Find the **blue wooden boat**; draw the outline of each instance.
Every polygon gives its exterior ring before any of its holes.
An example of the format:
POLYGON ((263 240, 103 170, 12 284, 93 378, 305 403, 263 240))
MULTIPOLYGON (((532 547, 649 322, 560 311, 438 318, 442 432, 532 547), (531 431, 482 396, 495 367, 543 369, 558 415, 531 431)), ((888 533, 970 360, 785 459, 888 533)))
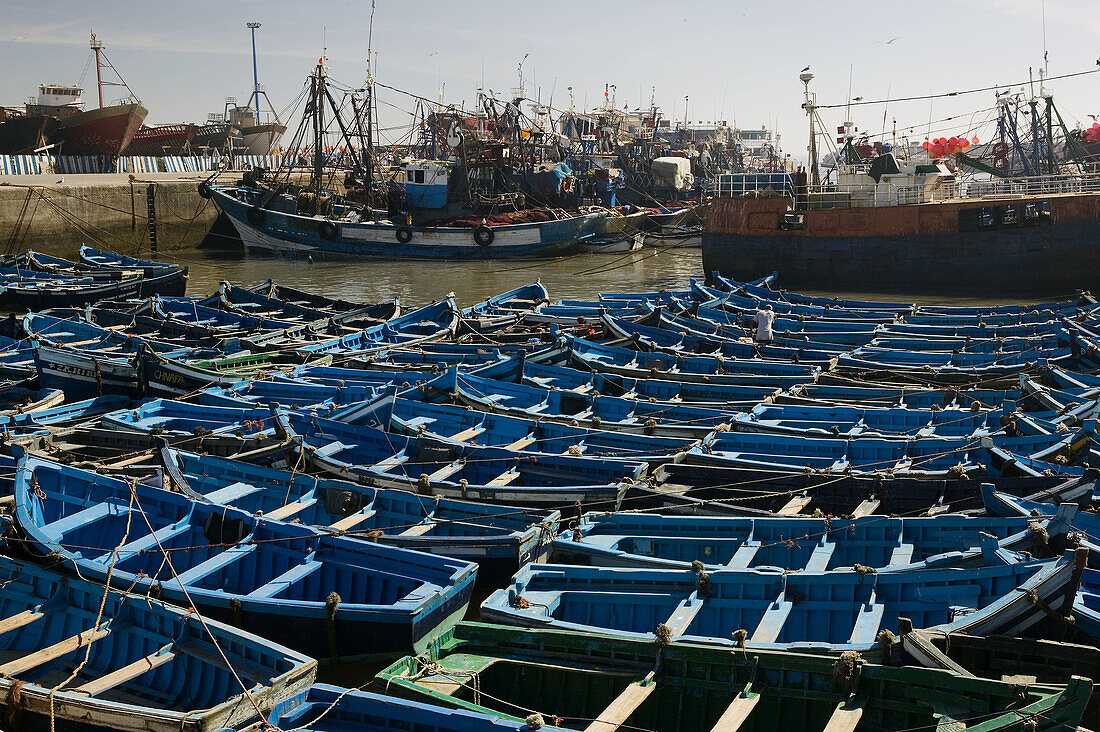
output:
POLYGON ((826 317, 838 320, 858 321, 865 323, 880 323, 891 322, 900 318, 902 313, 892 308, 847 308, 838 306, 802 304, 787 302, 774 299, 763 299, 734 292, 724 292, 709 287, 692 278, 689 283, 697 298, 714 306, 718 303, 735 307, 745 311, 754 311, 766 304, 770 304, 777 314, 821 318, 826 317))
POLYGON ((256 439, 271 438, 274 434, 274 419, 271 409, 267 407, 245 407, 210 406, 168 399, 156 399, 144 402, 136 408, 116 411, 104 415, 100 422, 107 428, 128 432, 155 435, 184 435, 211 436, 235 434, 241 438, 256 439))
MULTIPOLYGON (((309 323, 317 321, 328 321, 346 327, 352 326, 361 328, 387 321, 401 314, 400 299, 396 298, 388 302, 358 307, 341 307, 342 301, 325 298, 288 300, 275 297, 271 292, 279 292, 278 286, 268 281, 266 290, 263 285, 252 288, 239 287, 223 281, 214 299, 220 308, 245 315, 291 320, 301 323, 309 323)), ((286 293, 292 298, 302 296, 286 293)))
POLYGON ((905 439, 913 437, 961 437, 976 438, 992 434, 1002 429, 1000 418, 1012 414, 1007 410, 977 410, 956 408, 928 410, 895 407, 825 406, 797 404, 760 404, 747 411, 735 414, 730 422, 731 430, 799 435, 807 437, 873 437, 887 439, 905 439))
MULTIPOLYGON (((522 364, 521 382, 545 389, 554 389, 604 395, 639 401, 655 401, 687 406, 734 409, 749 408, 770 398, 778 398, 781 393, 779 388, 767 386, 751 386, 675 381, 650 378, 640 379, 583 371, 564 366, 538 363, 527 357, 522 364)), ((500 375, 485 370, 478 370, 475 375, 515 381, 515 376, 500 375)))
POLYGON ((917 306, 911 303, 859 300, 804 295, 783 290, 772 290, 769 285, 778 277, 774 276, 768 283, 738 281, 724 276, 715 271, 711 275, 711 281, 716 289, 727 292, 744 294, 764 300, 771 300, 812 306, 864 310, 885 310, 896 311, 903 314, 913 312, 917 306))
POLYGON ((324 535, 309 527, 260 518, 240 510, 188 498, 180 494, 58 464, 20 454, 15 487, 16 521, 28 539, 27 548, 86 578, 143 594, 150 593, 264 637, 320 659, 350 659, 421 650, 434 634, 456 622, 465 613, 477 568, 469 563, 345 537, 324 535))
MULTIPOLYGON (((668 463, 655 470, 656 486, 640 485, 631 488, 630 506, 681 514, 756 516, 787 515, 829 517, 893 516, 932 516, 952 512, 983 513, 984 509, 977 481, 965 475, 939 477, 876 473, 839 474, 812 472, 780 472, 767 468, 724 467, 683 463, 668 463)), ((1047 491, 1051 501, 1077 501, 1082 496, 1092 496, 1096 485, 1096 472, 1082 469, 1077 473, 1063 466, 1033 475, 1002 465, 998 475, 981 475, 980 481, 994 484, 999 491, 1021 496, 1029 496, 1047 491)))
POLYGON ((604 314, 600 320, 612 335, 628 340, 637 350, 652 351, 660 350, 678 353, 708 355, 718 355, 736 364, 749 359, 814 364, 830 366, 845 348, 822 349, 811 343, 795 348, 780 346, 757 347, 752 343, 729 339, 723 336, 708 336, 644 325, 604 314))
POLYGON ((333 418, 357 424, 368 424, 412 436, 427 436, 449 443, 494 446, 516 451, 556 455, 580 455, 609 460, 644 461, 654 464, 668 462, 699 442, 694 439, 644 435, 623 431, 606 431, 514 416, 476 411, 463 406, 439 404, 391 396, 372 402, 368 408, 357 410, 353 407, 333 414, 333 418))
POLYGON ((1039 460, 1051 460, 1058 454, 1069 468, 1086 453, 1091 441, 1095 423, 1068 434, 1007 436, 995 435, 978 439, 960 438, 912 438, 892 440, 867 437, 846 439, 826 438, 806 439, 801 435, 742 432, 720 432, 708 437, 701 446, 688 451, 685 461, 713 465, 729 465, 800 472, 806 470, 835 474, 870 473, 935 476, 962 475, 981 472, 994 474, 1002 463, 991 452, 999 448, 1007 461, 1018 455, 1039 460))
POLYGON ((459 313, 452 298, 409 312, 384 323, 348 335, 300 346, 300 351, 309 353, 351 355, 359 353, 368 353, 398 344, 409 346, 446 337, 453 333, 459 321, 459 313))
POLYGON ((117 254, 103 250, 95 249, 86 245, 80 245, 79 256, 81 262, 92 267, 102 268, 137 269, 147 270, 151 269, 155 270, 167 267, 176 267, 177 265, 142 259, 117 254))
POLYGON ((107 592, 100 585, 0 556, 0 628, 0 695, 7 699, 6 730, 105 730, 129 732, 212 732, 227 727, 236 728, 278 708, 281 703, 304 692, 316 676, 316 661, 286 648, 144 595, 107 592))
POLYGON ((278 404, 294 409, 314 407, 315 408, 344 405, 357 402, 374 400, 382 395, 383 387, 391 382, 381 382, 377 385, 361 383, 352 384, 320 383, 303 379, 289 378, 280 380, 248 378, 229 386, 205 388, 193 396, 202 405, 243 407, 278 404))
POLYGON ((688 570, 610 568, 567 565, 530 565, 519 571, 508 588, 495 591, 481 606, 482 619, 534 628, 556 628, 654 640, 659 635, 738 648, 762 648, 820 652, 867 651, 891 644, 898 631, 898 617, 911 619, 913 627, 977 634, 1020 634, 1048 618, 1036 597, 1052 612, 1067 611, 1074 583, 1079 580, 1086 550, 1054 560, 1034 560, 1010 553, 997 555, 1006 563, 978 568, 941 568, 889 573, 847 571, 787 572, 781 569, 724 569, 707 573, 688 570))
POLYGON ((938 389, 913 385, 862 383, 854 382, 850 385, 809 383, 789 388, 775 395, 772 401, 777 404, 838 404, 868 407, 901 407, 911 409, 959 408, 970 409, 976 402, 980 409, 997 409, 1006 401, 1021 402, 1021 389, 992 389, 960 387, 938 389))
POLYGON ((474 562, 479 564, 479 579, 498 575, 509 576, 526 563, 547 559, 560 512, 540 511, 419 495, 396 489, 375 489, 351 483, 178 450, 162 445, 160 455, 172 487, 188 495, 277 520, 306 524, 325 531, 474 562))
POLYGON ((149 297, 156 295, 183 295, 186 289, 187 269, 153 272, 148 275, 123 278, 113 281, 102 281, 56 277, 52 279, 35 279, 4 282, 0 292, 0 303, 6 307, 31 310, 41 310, 59 307, 79 307, 104 300, 120 300, 149 297))
POLYGON ((948 374, 963 374, 976 378, 1012 375, 1031 370, 1039 366, 1069 361, 1073 357, 1069 348, 1039 349, 1000 354, 966 353, 945 353, 905 351, 867 347, 861 347, 838 357, 837 364, 839 368, 866 371, 874 369, 912 371, 929 370, 941 376, 948 374))
MULTIPOLYGON (((311 730, 315 732, 403 732, 410 730, 429 732, 533 732, 533 728, 491 713, 448 708, 402 698, 323 684, 315 684, 303 693, 287 698, 275 707, 265 720, 268 729, 293 730, 311 730)), ((541 725, 538 729, 554 732, 561 727, 541 725)), ((260 732, 250 727, 243 732, 260 732)))
POLYGON ((298 321, 243 314, 205 305, 191 299, 158 297, 151 299, 146 303, 145 310, 155 317, 187 326, 197 326, 227 336, 241 335, 257 331, 264 332, 289 329, 302 324, 298 321))
MULTIPOLYGON (((529 419, 538 419, 594 428, 679 438, 699 438, 730 419, 730 412, 722 409, 633 400, 582 392, 553 390, 491 379, 451 369, 436 379, 416 387, 416 392, 429 401, 453 399, 484 412, 497 412, 529 419)), ((404 392, 403 396, 412 397, 414 392, 404 392)))
POLYGON ((28 414, 48 409, 59 405, 65 400, 65 393, 59 389, 30 389, 14 385, 0 387, 0 416, 18 414, 28 414))
POLYGON ((269 279, 250 288, 251 292, 289 304, 332 313, 342 313, 360 311, 368 311, 375 307, 379 309, 372 314, 380 320, 388 320, 401 314, 400 299, 389 302, 376 304, 362 303, 333 298, 316 293, 305 291, 279 284, 273 280, 269 279), (384 317, 391 308, 395 311, 389 317, 384 317))
POLYGON ((310 463, 318 469, 368 486, 398 488, 428 495, 503 504, 556 508, 571 507, 577 502, 615 507, 631 484, 645 475, 648 465, 644 462, 611 461, 566 455, 526 454, 503 448, 450 443, 423 437, 410 437, 296 412, 275 411, 277 423, 299 446, 310 463))
POLYGON ((508 323, 513 322, 539 306, 549 302, 549 293, 539 280, 488 298, 480 302, 461 310, 460 314, 463 319, 477 321, 474 325, 480 328, 495 322, 508 323))
POLYGON ((585 339, 563 335, 570 348, 571 358, 580 368, 601 373, 611 373, 638 379, 653 378, 682 381, 705 381, 710 383, 767 386, 784 388, 812 381, 821 370, 817 365, 754 359, 726 359, 720 356, 695 356, 678 354, 642 352, 593 342, 585 339))
POLYGON ((588 513, 572 529, 564 530, 554 543, 553 562, 611 567, 690 569, 695 562, 702 562, 707 572, 729 568, 779 567, 787 571, 822 572, 862 567, 881 572, 901 572, 943 567, 979 567, 1002 562, 1002 551, 1028 552, 1034 556, 1048 556, 1055 545, 1063 547, 1076 509, 1072 504, 1038 518, 1021 515, 997 518, 948 515, 929 517, 906 517, 862 516, 858 518, 730 517, 681 516, 646 513, 588 513))

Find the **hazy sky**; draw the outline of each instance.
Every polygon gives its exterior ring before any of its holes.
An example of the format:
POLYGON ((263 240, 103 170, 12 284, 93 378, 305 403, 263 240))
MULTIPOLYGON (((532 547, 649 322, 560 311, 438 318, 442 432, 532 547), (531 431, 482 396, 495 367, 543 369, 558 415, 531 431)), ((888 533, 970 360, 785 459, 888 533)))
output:
MULTIPOLYGON (((524 71, 529 95, 565 108, 572 85, 577 105, 601 103, 606 82, 617 85, 618 106, 648 104, 652 86, 665 115, 683 119, 685 94, 691 121, 725 119, 744 127, 777 126, 787 152, 805 155, 806 130, 799 71, 811 64, 820 105, 846 102, 851 74, 852 95, 869 101, 1020 82, 1043 64, 1043 0, 966 0, 914 2, 679 0, 562 0, 546 3, 493 0, 377 0, 374 29, 377 80, 434 99, 444 83, 446 101, 472 103, 479 85, 502 92, 517 85, 516 64, 529 52, 524 71)), ((89 57, 88 36, 92 29, 105 44, 108 56, 150 111, 149 122, 204 121, 208 112, 221 110, 225 96, 246 98, 253 82, 247 21, 262 22, 257 37, 261 81, 279 111, 300 92, 305 77, 327 43, 331 77, 355 86, 364 80, 370 2, 263 0, 166 2, 25 0, 0 0, 0 105, 21 105, 41 82, 76 83, 89 57)), ((922 140, 929 120, 955 119, 933 124, 934 135, 967 131, 991 115, 992 92, 946 99, 854 107, 851 116, 860 129, 883 130, 883 117, 922 140)), ((1045 8, 1050 74, 1100 69, 1100 8, 1094 0, 1047 0, 1045 8)), ((1090 113, 1100 113, 1100 73, 1051 83, 1066 122, 1091 125, 1090 113)), ((406 125, 412 105, 407 97, 381 90, 383 125, 406 125)), ((843 123, 845 110, 822 110, 827 126, 843 123)), ((85 77, 86 100, 95 104, 94 67, 85 77)), ((116 88, 106 90, 108 101, 123 96, 116 88)))

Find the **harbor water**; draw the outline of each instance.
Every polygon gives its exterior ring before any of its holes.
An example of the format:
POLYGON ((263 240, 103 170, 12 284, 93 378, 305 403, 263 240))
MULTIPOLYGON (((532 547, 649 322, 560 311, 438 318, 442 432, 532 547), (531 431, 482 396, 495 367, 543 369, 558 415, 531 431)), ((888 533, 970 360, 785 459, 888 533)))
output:
MULTIPOLYGON (((643 250, 622 254, 576 254, 553 259, 502 261, 431 261, 402 259, 331 261, 288 260, 219 250, 189 249, 162 253, 158 259, 189 267, 188 295, 200 296, 215 291, 222 280, 249 287, 271 278, 281 284, 358 302, 378 302, 400 296, 407 305, 422 304, 453 292, 459 305, 465 306, 538 279, 546 286, 552 299, 594 299, 600 291, 654 291, 684 288, 690 278, 703 279, 700 249, 643 250)), ((915 282, 911 293, 851 292, 807 292, 847 298, 959 305, 1020 302, 994 293, 977 291, 969 296, 919 294, 921 283, 915 282)), ((781 276, 775 286, 782 287, 781 276)))

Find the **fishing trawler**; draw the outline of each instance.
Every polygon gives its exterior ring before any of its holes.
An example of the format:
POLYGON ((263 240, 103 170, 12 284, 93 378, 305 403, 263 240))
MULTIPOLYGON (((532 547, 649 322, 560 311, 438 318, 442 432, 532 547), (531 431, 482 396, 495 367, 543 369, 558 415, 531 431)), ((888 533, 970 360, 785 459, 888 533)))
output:
POLYGON ((1033 145, 1032 164, 1023 175, 1013 175, 1002 158, 990 164, 977 163, 963 152, 971 143, 954 138, 924 145, 929 158, 900 160, 887 144, 871 159, 855 158, 836 148, 830 135, 823 135, 837 164, 835 183, 822 184, 817 170, 817 130, 823 127, 809 84, 814 74, 804 71, 805 107, 811 119, 811 169, 794 174, 747 174, 718 176, 703 238, 703 270, 745 280, 759 272, 778 270, 785 281, 799 286, 972 291, 978 286, 1003 293, 1064 293, 1089 287, 1100 271, 1100 253, 1094 244, 1100 232, 1100 176, 1086 173, 1082 166, 1057 165, 1049 130, 1063 128, 1051 94, 1042 87, 1030 106, 1036 129, 1046 129, 1047 141, 1033 145), (959 169, 963 165, 990 175, 988 179, 963 178, 959 169))
MULTIPOLYGON (((410 160, 399 166, 402 180, 376 181, 368 113, 366 132, 359 125, 361 114, 349 125, 340 124, 342 144, 354 155, 354 166, 346 178, 353 192, 339 196, 324 184, 332 149, 324 135, 324 126, 313 122, 328 109, 336 118, 341 114, 328 89, 328 77, 322 61, 310 76, 310 95, 302 121, 288 147, 301 150, 307 147, 307 134, 312 131, 311 179, 306 186, 291 183, 291 169, 297 161, 288 156, 280 170, 269 175, 250 173, 242 185, 200 184, 200 194, 210 198, 231 220, 248 250, 288 256, 335 257, 379 256, 482 259, 557 255, 573 248, 578 241, 595 234, 605 215, 602 211, 566 211, 556 208, 524 208, 522 192, 490 194, 470 182, 495 179, 493 175, 477 178, 476 169, 484 168, 491 174, 494 163, 509 158, 507 145, 480 145, 479 151, 498 155, 498 159, 479 154, 472 160, 460 131, 453 129, 450 148, 465 151, 462 160, 410 160), (459 165, 475 170, 469 176, 456 174, 459 165), (372 205, 377 201, 388 206, 383 210, 372 205)), ((547 171, 557 181, 560 170, 547 171)), ((370 109, 369 96, 361 109, 370 109)))

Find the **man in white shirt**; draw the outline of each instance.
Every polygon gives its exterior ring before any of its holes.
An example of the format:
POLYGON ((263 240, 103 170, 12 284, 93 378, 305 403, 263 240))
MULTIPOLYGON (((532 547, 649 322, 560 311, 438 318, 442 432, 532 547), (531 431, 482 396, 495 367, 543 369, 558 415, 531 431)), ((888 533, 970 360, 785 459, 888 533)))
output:
POLYGON ((766 304, 762 308, 758 309, 755 315, 756 329, 754 340, 757 345, 767 345, 773 343, 773 333, 772 326, 775 318, 775 314, 770 304, 766 304))

